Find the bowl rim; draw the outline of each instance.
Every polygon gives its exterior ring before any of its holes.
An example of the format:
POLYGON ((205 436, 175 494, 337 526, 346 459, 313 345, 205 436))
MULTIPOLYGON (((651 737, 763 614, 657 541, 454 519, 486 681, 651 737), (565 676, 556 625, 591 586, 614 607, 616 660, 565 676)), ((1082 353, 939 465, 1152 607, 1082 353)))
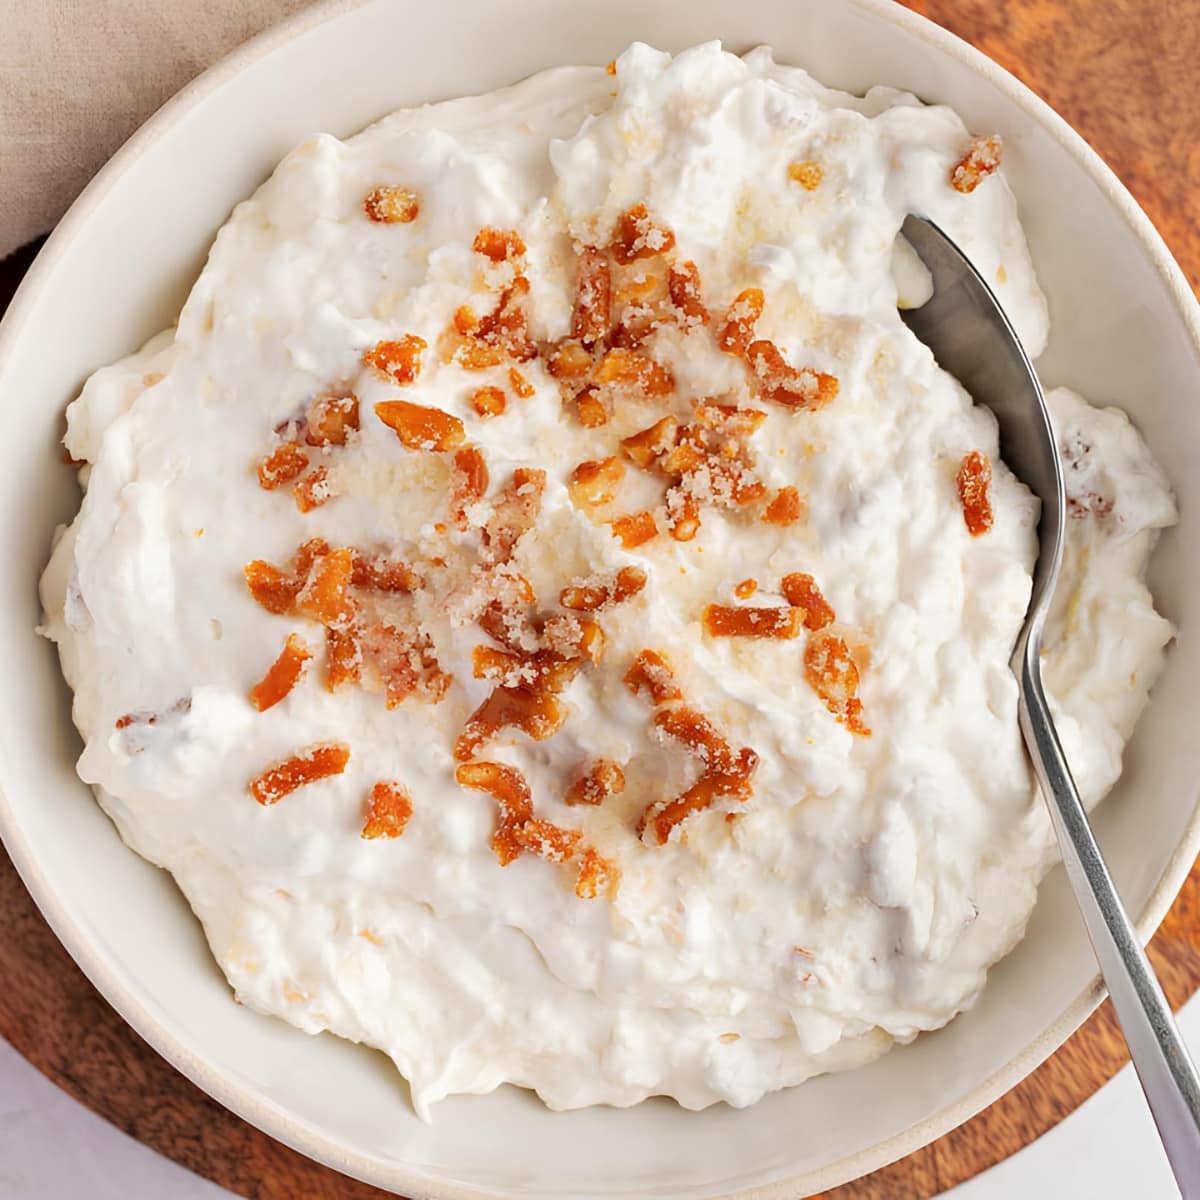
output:
MULTIPOLYGON (((88 979, 128 1024, 177 1070, 212 1098, 260 1130, 314 1160, 361 1181, 413 1197, 436 1196, 438 1200, 485 1200, 493 1194, 470 1185, 433 1181, 401 1165, 387 1166, 346 1149, 335 1137, 249 1089, 186 1048, 91 944, 58 900, 51 880, 44 875, 0 786, 0 836, 22 880, 48 924, 88 979)), ((103 166, 68 209, 31 265, 0 323, 0 375, 43 286, 86 226, 90 215, 124 171, 201 102, 228 81, 290 41, 373 0, 321 0, 316 5, 266 29, 205 70, 160 107, 103 166)), ((982 51, 935 22, 893 0, 845 0, 853 9, 916 37, 981 76, 1046 131, 1076 160, 1109 200, 1159 274, 1200 356, 1200 305, 1183 272, 1150 219, 1105 161, 1047 102, 982 51)), ((1020 1053, 958 1100, 889 1138, 818 1169, 773 1183, 722 1193, 712 1200, 792 1200, 800 1186, 808 1196, 877 1170, 935 1140, 991 1104, 1047 1059, 1100 1004, 1106 993, 1098 972, 1057 1019, 1020 1053)), ((1147 942, 1164 918, 1200 851, 1200 813, 1197 809, 1134 925, 1141 941, 1147 942)))

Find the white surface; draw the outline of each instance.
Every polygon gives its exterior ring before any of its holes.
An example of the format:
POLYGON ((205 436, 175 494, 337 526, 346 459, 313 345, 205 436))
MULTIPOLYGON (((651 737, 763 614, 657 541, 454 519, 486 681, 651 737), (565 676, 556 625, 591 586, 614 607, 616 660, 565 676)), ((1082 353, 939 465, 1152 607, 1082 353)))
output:
POLYGON ((7 1042, 0 1038, 0 1200, 140 1200, 157 1196, 174 1200, 218 1200, 231 1194, 168 1160, 124 1134, 61 1091, 17 1053, 7 1042))
MULTIPOLYGON (((304 1151, 398 1189, 452 1197, 694 1197, 752 1189, 763 1200, 831 1186, 925 1142, 1008 1088, 1073 1030, 1094 1002, 1093 961, 1060 870, 1047 877, 1025 942, 993 971, 979 1006, 947 1027, 864 1068, 772 1096, 750 1109, 681 1114, 667 1104, 553 1115, 515 1091, 448 1101, 432 1128, 416 1121, 384 1060, 360 1048, 302 1034, 233 1004, 195 924, 166 877, 127 851, 74 773, 65 695, 51 648, 37 639, 34 580, 45 562, 50 528, 76 507, 70 474, 52 469, 62 409, 91 369, 132 349, 177 311, 215 229, 289 147, 322 126, 342 136, 406 102, 493 87, 558 61, 604 62, 636 36, 672 49, 719 35, 738 48, 770 40, 781 55, 853 90, 884 80, 955 105, 972 127, 999 130, 1012 149, 1007 161, 1057 330, 1042 365, 1048 384, 1069 383, 1098 400, 1126 401, 1180 495, 1183 527, 1164 538, 1152 572, 1155 593, 1181 629, 1200 628, 1200 543, 1189 526, 1200 505, 1200 407, 1186 405, 1200 370, 1200 309, 1149 223, 1092 152, 1027 91, 976 52, 896 5, 852 0, 710 0, 649 6, 642 0, 526 0, 503 7, 477 0, 424 8, 381 1, 333 6, 249 48, 167 109, 97 179, 48 244, 0 329, 0 406, 23 436, 0 445, 0 661, 15 681, 0 728, 0 822, 10 854, 65 944, 106 995, 149 1041, 215 1097, 304 1151), (297 1089, 296 1078, 320 1078, 322 1087, 297 1089)), ((1196 854, 1200 742, 1191 733, 1200 638, 1181 637, 1133 743, 1122 782, 1095 822, 1117 881, 1145 932, 1157 925, 1196 854)))
MULTIPOLYGON (((176 1200, 219 1200, 232 1194, 182 1169, 129 1138, 68 1097, 0 1040, 0 1200, 124 1200, 163 1196, 176 1200)), ((1083 1195, 1090 1200, 1171 1200, 1178 1195, 1132 1069, 1127 1067, 1077 1111, 1023 1151, 967 1183, 944 1194, 941 1200, 1009 1200, 1017 1195, 1034 1200, 1083 1195)), ((1191 1048, 1200 1047, 1200 999, 1192 999, 1180 1013, 1180 1026, 1191 1048)))

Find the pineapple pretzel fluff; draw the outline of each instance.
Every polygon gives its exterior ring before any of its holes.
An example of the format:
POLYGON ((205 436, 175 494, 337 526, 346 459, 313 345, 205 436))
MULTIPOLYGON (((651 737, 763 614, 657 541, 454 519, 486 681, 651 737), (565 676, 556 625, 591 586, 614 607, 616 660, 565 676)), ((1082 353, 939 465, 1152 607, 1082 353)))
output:
MULTIPOLYGON (((78 769, 133 850, 174 874, 239 1001, 311 1032, 328 1030, 388 1053, 424 1117, 438 1098, 520 1084, 557 1109, 669 1095, 686 1107, 751 1104, 768 1091, 859 1064, 948 1021, 978 996, 988 968, 1019 941, 1052 855, 1050 826, 1021 748, 1009 655, 1029 598, 1037 503, 998 457, 996 423, 904 328, 896 306, 924 300, 929 279, 896 234, 908 211, 930 215, 967 251, 1002 299, 1031 354, 1045 346, 1048 319, 994 136, 973 137, 955 113, 883 87, 861 98, 829 90, 760 49, 740 59, 709 43, 673 57, 637 43, 607 68, 555 68, 497 93, 395 113, 345 142, 322 134, 295 149, 222 229, 174 329, 91 378, 70 408, 66 447, 86 488, 79 517, 60 534, 42 585, 46 634, 57 643, 85 745, 78 769)), ((1045 677, 1074 773, 1089 804, 1108 791, 1171 636, 1142 579, 1157 532, 1176 518, 1165 479, 1124 414, 1051 390, 1070 503, 1066 569, 1047 637, 1045 677)))

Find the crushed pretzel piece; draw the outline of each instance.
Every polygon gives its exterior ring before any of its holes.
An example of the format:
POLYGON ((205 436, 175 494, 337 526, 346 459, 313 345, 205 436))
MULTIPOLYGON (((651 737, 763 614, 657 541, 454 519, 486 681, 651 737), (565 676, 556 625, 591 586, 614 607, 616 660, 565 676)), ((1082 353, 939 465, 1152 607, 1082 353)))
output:
POLYGON ((864 725, 861 700, 857 696, 860 679, 858 668, 844 638, 824 628, 809 637, 804 656, 806 679, 831 713, 853 733, 869 737, 871 730, 864 725))
POLYGON ((410 189, 397 185, 381 185, 368 192, 363 201, 363 209, 366 215, 373 223, 411 223, 419 214, 420 206, 418 196, 410 189))
POLYGON ((814 410, 829 404, 838 394, 838 381, 835 376, 809 368, 798 369, 791 366, 774 343, 767 340, 759 340, 751 343, 745 354, 754 372, 763 397, 790 408, 814 410))
POLYGON ((619 263, 627 265, 641 258, 664 254, 675 246, 675 234, 665 227, 654 222, 644 204, 637 204, 618 217, 611 244, 612 254, 619 263))
POLYGON ((614 288, 614 297, 618 303, 626 308, 626 318, 632 318, 640 325, 644 320, 657 324, 654 312, 654 305, 665 297, 669 300, 669 289, 665 288, 663 279, 657 274, 638 269, 634 274, 626 274, 614 288))
POLYGON ((625 549, 632 549, 642 545, 654 538, 658 532, 657 524, 653 512, 646 510, 620 517, 610 522, 610 528, 625 549))
POLYGON ((587 847, 580 853, 575 890, 576 896, 581 899, 593 899, 604 894, 611 894, 618 881, 618 870, 611 861, 603 857, 593 847, 587 847))
POLYGON ((580 775, 569 787, 563 800, 569 805, 600 805, 607 796, 623 793, 626 785, 625 775, 620 765, 611 760, 602 758, 597 760, 580 775))
POLYGON ((643 649, 637 656, 624 677, 624 683, 634 694, 647 696, 653 705, 660 706, 682 698, 682 694, 669 663, 665 656, 655 650, 643 649))
POLYGON ((423 351, 427 348, 426 340, 416 335, 407 334, 395 340, 381 341, 362 355, 363 363, 401 386, 412 385, 420 375, 423 351))
POLYGON ((764 510, 762 518, 764 523, 785 527, 795 524, 800 521, 804 513, 804 503, 796 487, 786 486, 780 489, 764 510))
POLYGON ((491 227, 484 227, 478 233, 473 244, 474 251, 497 263, 518 260, 526 253, 526 245, 517 230, 501 230, 491 227))
POLYGON ((506 403, 506 397, 504 392, 501 388, 493 386, 484 386, 474 390, 469 398, 472 406, 480 417, 487 418, 500 415, 505 411, 506 403))
POLYGON ((461 762, 472 758, 479 749, 505 728, 516 728, 535 741, 545 740, 557 732, 566 719, 566 711, 554 693, 548 689, 498 686, 469 717, 454 746, 454 757, 461 762))
POLYGON ((530 851, 549 862, 564 863, 574 855, 576 847, 582 836, 582 831, 562 828, 547 820, 534 817, 515 827, 512 832, 515 839, 522 848, 530 851))
POLYGON ((810 574, 796 572, 784 576, 781 582, 781 590, 789 605, 803 614, 803 623, 806 629, 813 631, 820 630, 833 623, 836 618, 834 610, 824 597, 814 579, 810 574))
POLYGON ((492 515, 484 527, 482 535, 486 560, 492 563, 507 562, 511 557, 517 543, 536 523, 540 510, 546 482, 546 471, 535 468, 515 468, 508 482, 495 498, 492 515))
POLYGON ((396 838, 402 835, 413 812, 412 801, 407 789, 397 782, 381 781, 374 784, 367 801, 365 819, 361 834, 362 839, 396 838))
POLYGON ((745 438, 753 435, 767 419, 766 411, 756 408, 741 407, 737 405, 721 403, 711 400, 703 400, 697 403, 695 410, 695 425, 735 438, 745 438))
POLYGON ((668 531, 673 540, 684 542, 693 540, 699 531, 701 523, 699 505, 695 497, 689 489, 677 486, 668 489, 665 499, 666 505, 668 531))
POLYGON ((614 576, 593 582, 587 582, 566 587, 560 593, 560 605, 574 611, 592 612, 627 601, 644 589, 648 576, 642 568, 634 566, 626 566, 619 569, 614 576))
POLYGON ((649 469, 664 455, 676 446, 679 435, 679 421, 673 416, 667 415, 651 426, 621 440, 621 447, 626 456, 638 466, 644 469, 649 469))
POLYGON ((409 564, 401 560, 389 558, 382 554, 370 554, 354 551, 351 581, 354 587, 372 591, 407 594, 422 586, 420 577, 409 564))
POLYGON ((673 391, 675 384, 674 376, 668 368, 648 357, 635 351, 614 347, 606 352, 595 370, 594 378, 597 383, 631 387, 648 397, 657 397, 666 395, 673 391))
POLYGON ((312 401, 307 412, 305 441, 312 446, 345 445, 351 432, 360 428, 359 401, 354 392, 334 390, 320 395, 312 401))
POLYGON ((951 168, 950 181, 955 190, 965 194, 973 192, 986 177, 992 174, 999 168, 1004 144, 998 134, 973 138, 963 157, 951 168))
POLYGON ((576 264, 576 293, 570 335, 584 346, 590 347, 603 340, 609 333, 611 317, 611 271, 607 257, 599 247, 585 246, 579 255, 576 264))
POLYGON ((514 366, 510 368, 508 374, 510 386, 515 396, 519 399, 528 399, 535 395, 535 388, 527 380, 520 370, 514 366))
POLYGON ((596 387, 590 385, 582 390, 575 398, 576 415, 581 425, 587 428, 598 428, 608 423, 610 414, 607 406, 596 387))
POLYGON ((987 455, 977 450, 972 450, 962 459, 957 478, 957 488, 966 526, 971 536, 978 537, 990 530, 994 522, 993 512, 989 492, 992 475, 991 462, 987 455))
POLYGON ((492 847, 501 865, 507 865, 520 855, 524 848, 516 835, 516 829, 532 818, 533 810, 530 789, 521 772, 515 768, 495 762, 462 763, 456 770, 455 779, 461 786, 488 793, 498 802, 498 821, 492 840, 492 847))
POLYGON ((546 361, 546 369, 553 378, 561 380, 579 379, 587 375, 593 367, 593 360, 590 352, 578 338, 564 338, 554 345, 546 361))
POLYGON ((278 615, 290 612, 315 563, 331 549, 324 539, 314 538, 306 541, 298 549, 294 557, 291 572, 285 571, 263 560, 255 560, 245 566, 244 572, 248 587, 254 599, 270 612, 278 615))
POLYGON ((329 469, 322 465, 317 467, 308 475, 300 480, 293 488, 293 496, 299 512, 306 513, 325 504, 336 495, 329 477, 329 469))
MULTIPOLYGON (((500 351, 502 355, 518 361, 526 361, 536 356, 537 348, 529 337, 525 304, 530 291, 529 279, 519 274, 502 292, 493 311, 481 317, 471 337, 484 347, 500 351)), ((459 356, 460 365, 467 366, 467 362, 459 356)))
POLYGON ((606 64, 605 69, 606 73, 611 76, 615 76, 617 72, 617 65, 615 60, 611 60, 606 64))
POLYGON ((731 746, 706 716, 698 710, 684 705, 679 705, 660 710, 654 717, 654 726, 666 735, 680 742, 692 753, 702 760, 709 769, 724 772, 735 770, 736 758, 731 746))
POLYGON ((788 173, 790 180, 798 183, 807 191, 815 191, 820 185, 823 179, 823 169, 818 162, 811 160, 793 161, 789 166, 788 173))
POLYGON ((494 762, 463 763, 456 770, 455 779, 462 786, 488 793, 498 802, 498 818, 492 841, 492 848, 502 866, 510 863, 523 852, 530 851, 550 862, 563 863, 572 858, 582 834, 579 830, 564 829, 548 821, 534 816, 530 790, 522 774, 514 768, 494 762))
POLYGON ((254 560, 243 568, 248 587, 254 599, 269 612, 280 615, 290 611, 303 582, 287 572, 263 560, 254 560))
POLYGON ((614 499, 625 470, 623 461, 615 455, 602 460, 580 462, 572 472, 568 480, 567 487, 572 502, 579 508, 597 508, 609 503, 614 499))
POLYGON ((342 742, 331 742, 314 746, 269 768, 250 782, 249 789, 254 799, 263 806, 270 806, 301 787, 331 776, 343 773, 350 757, 350 748, 342 742))
POLYGON ((565 657, 573 662, 581 657, 595 664, 602 660, 605 644, 605 636, 599 622, 590 618, 582 618, 571 612, 554 614, 544 624, 542 634, 546 646, 555 654, 565 657))
POLYGON ((541 650, 531 653, 509 649, 500 649, 480 644, 472 651, 473 673, 475 678, 492 680, 508 687, 547 688, 558 692, 578 673, 582 662, 577 658, 568 658, 550 650, 541 650))
POLYGON ((480 371, 501 365, 506 361, 507 355, 503 347, 468 338, 455 340, 451 343, 439 343, 439 347, 442 351, 443 361, 452 361, 467 371, 480 371))
POLYGON ((395 432, 403 445, 409 449, 443 452, 461 446, 465 440, 465 428, 459 418, 440 409, 424 406, 401 400, 391 400, 376 403, 375 410, 381 421, 395 432))
POLYGON ((326 626, 326 689, 332 693, 349 683, 358 683, 361 678, 363 658, 357 627, 352 623, 346 626, 326 626))
POLYGON ((706 632, 712 636, 768 638, 784 640, 797 637, 800 631, 802 613, 792 607, 734 607, 710 603, 704 610, 703 621, 706 632))
POLYGON ((758 588, 758 584, 756 580, 752 578, 747 578, 737 583, 733 589, 735 596, 739 599, 745 600, 750 598, 754 595, 758 588))
POLYGON ((453 458, 453 469, 450 502, 451 516, 457 528, 464 529, 468 522, 467 509, 480 501, 486 493, 489 483, 489 472, 483 453, 476 446, 465 446, 456 451, 453 458))
POLYGON ((283 443, 258 463, 257 472, 260 485, 264 490, 274 490, 295 479, 309 466, 309 455, 295 442, 289 441, 283 443))
POLYGON ((266 674, 250 691, 250 702, 259 711, 265 711, 282 701, 293 689, 303 673, 312 655, 302 638, 293 632, 288 637, 281 653, 268 670, 266 674))
POLYGON ((295 577, 302 586, 307 579, 317 561, 330 552, 330 545, 325 539, 317 537, 308 539, 298 547, 293 559, 293 569, 295 577))
POLYGON ((720 350, 743 358, 754 340, 756 327, 765 305, 765 298, 762 289, 755 287, 743 289, 735 298, 716 334, 720 350))
POLYGON ((698 269, 694 261, 688 260, 680 265, 672 265, 668 277, 668 294, 672 305, 678 314, 683 328, 690 331, 706 324, 709 319, 709 313, 702 300, 701 282, 698 269))
POLYGON ((348 548, 332 549, 317 560, 295 599, 295 609, 298 614, 309 617, 326 625, 346 626, 354 617, 354 604, 349 592, 353 569, 354 552, 348 548))
POLYGON ((360 638, 364 660, 375 668, 383 685, 386 707, 391 711, 412 695, 436 704, 443 699, 453 678, 442 670, 437 660, 432 641, 421 631, 402 628, 388 622, 377 622, 363 628, 360 638))
POLYGON ((748 747, 738 752, 728 770, 706 770, 695 783, 680 795, 670 800, 650 805, 643 814, 638 827, 639 834, 650 830, 657 844, 662 845, 668 841, 673 830, 694 814, 708 809, 720 799, 746 800, 751 793, 751 779, 758 762, 758 755, 748 747))

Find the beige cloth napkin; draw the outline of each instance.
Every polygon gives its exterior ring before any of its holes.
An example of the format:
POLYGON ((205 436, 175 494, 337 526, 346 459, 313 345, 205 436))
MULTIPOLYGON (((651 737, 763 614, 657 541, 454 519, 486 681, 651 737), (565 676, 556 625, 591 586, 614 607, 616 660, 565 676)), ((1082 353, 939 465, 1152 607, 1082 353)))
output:
POLYGON ((312 0, 0 0, 0 258, 53 226, 86 183, 131 133, 178 89, 221 56, 261 30, 304 7, 312 0))

